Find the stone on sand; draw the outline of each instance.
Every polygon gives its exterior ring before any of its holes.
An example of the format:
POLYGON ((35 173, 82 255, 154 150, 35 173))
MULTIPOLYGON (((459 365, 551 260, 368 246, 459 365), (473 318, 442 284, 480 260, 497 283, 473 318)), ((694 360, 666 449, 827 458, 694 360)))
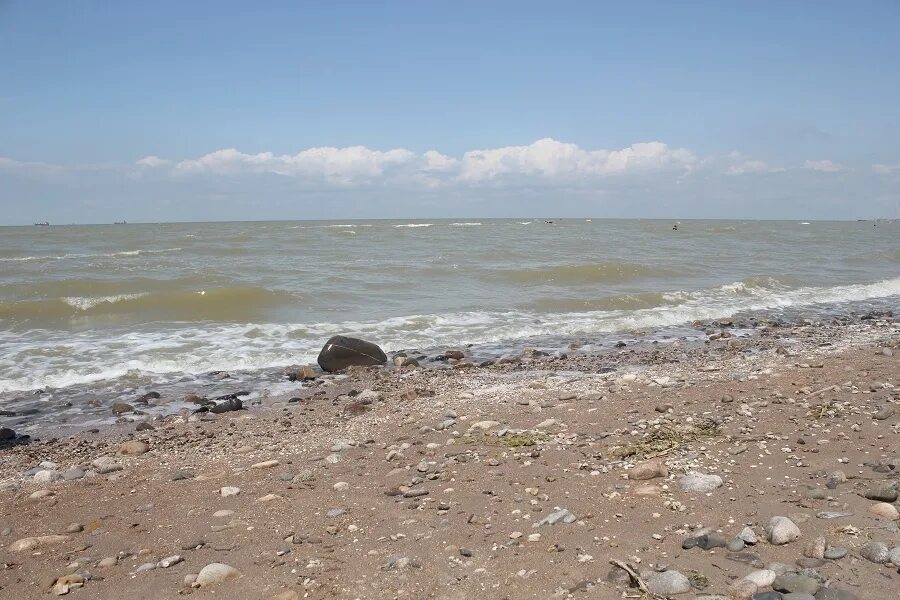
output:
POLYGON ((769 542, 775 545, 783 545, 801 538, 801 532, 799 528, 791 519, 781 516, 775 516, 770 519, 766 527, 766 534, 769 542))
POLYGON ((200 587, 204 587, 221 583, 241 577, 240 571, 224 563, 210 563, 203 567, 196 577, 195 584, 200 587))

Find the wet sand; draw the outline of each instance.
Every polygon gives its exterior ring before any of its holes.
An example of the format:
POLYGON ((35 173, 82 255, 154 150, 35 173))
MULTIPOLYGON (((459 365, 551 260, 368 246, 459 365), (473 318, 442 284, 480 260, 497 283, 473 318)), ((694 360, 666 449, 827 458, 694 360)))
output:
POLYGON ((900 320, 886 316, 841 324, 759 328, 752 338, 714 337, 706 344, 668 344, 562 357, 528 355, 515 362, 478 367, 463 360, 439 369, 354 368, 345 376, 320 375, 297 394, 269 399, 261 406, 220 415, 183 413, 154 420, 151 428, 135 432, 133 424, 0 449, 0 596, 27 599, 66 593, 75 598, 170 598, 188 594, 225 598, 641 598, 636 582, 610 560, 626 564, 652 594, 682 598, 745 598, 780 587, 816 586, 820 598, 897 598, 899 564, 881 564, 879 541, 889 550, 900 546, 896 515, 900 447, 900 320), (800 538, 781 545, 768 542, 766 524, 779 515, 799 527, 800 538), (758 540, 739 549, 735 539, 748 526, 758 540), (699 481, 708 491, 684 491, 699 481), (764 585, 741 583, 750 574, 764 585), (191 581, 203 569, 203 586, 191 581))

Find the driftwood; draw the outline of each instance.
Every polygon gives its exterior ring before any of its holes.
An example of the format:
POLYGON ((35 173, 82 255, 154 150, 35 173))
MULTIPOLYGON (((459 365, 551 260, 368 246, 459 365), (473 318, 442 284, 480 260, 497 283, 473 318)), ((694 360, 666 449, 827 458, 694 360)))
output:
POLYGON ((644 597, 655 599, 666 600, 662 597, 649 591, 645 582, 631 566, 619 560, 611 559, 610 564, 619 568, 626 572, 629 576, 632 582, 640 591, 644 597))

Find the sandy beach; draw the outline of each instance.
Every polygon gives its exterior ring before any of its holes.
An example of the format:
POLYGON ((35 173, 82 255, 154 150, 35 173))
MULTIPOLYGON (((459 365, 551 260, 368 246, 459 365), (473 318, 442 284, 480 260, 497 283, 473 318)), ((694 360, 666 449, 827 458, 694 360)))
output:
POLYGON ((900 557, 897 506, 900 423, 900 319, 885 313, 782 328, 760 324, 749 338, 730 337, 728 324, 709 323, 707 342, 624 346, 602 353, 569 352, 555 357, 534 351, 479 366, 462 357, 435 368, 357 367, 336 375, 316 372, 297 395, 269 399, 264 405, 222 414, 180 412, 149 421, 135 415, 119 425, 65 438, 36 440, 0 450, 0 595, 25 599, 67 594, 77 598, 170 598, 194 593, 200 597, 280 599, 301 598, 781 598, 773 591, 815 594, 816 600, 896 598, 900 557))

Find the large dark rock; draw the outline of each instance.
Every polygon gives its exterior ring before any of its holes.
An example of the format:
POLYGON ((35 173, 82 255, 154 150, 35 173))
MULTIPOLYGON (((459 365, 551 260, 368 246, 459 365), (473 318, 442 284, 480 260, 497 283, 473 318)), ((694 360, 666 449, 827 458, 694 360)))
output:
POLYGON ((321 368, 327 372, 335 372, 351 366, 364 366, 381 365, 387 363, 387 357, 380 347, 375 344, 359 339, 337 335, 331 338, 326 342, 319 355, 317 361, 321 368))

